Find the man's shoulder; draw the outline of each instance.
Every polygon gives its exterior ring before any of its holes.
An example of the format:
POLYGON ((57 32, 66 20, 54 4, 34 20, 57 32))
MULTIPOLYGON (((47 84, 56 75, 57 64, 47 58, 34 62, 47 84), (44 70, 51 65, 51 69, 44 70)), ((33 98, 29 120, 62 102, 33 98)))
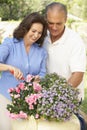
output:
POLYGON ((85 44, 83 40, 79 34, 77 34, 79 33, 74 31, 74 30, 68 28, 68 34, 70 35, 67 36, 67 40, 66 40, 68 44, 67 43, 68 47, 70 44, 70 48, 78 49, 79 50, 80 49, 85 50, 85 44))
POLYGON ((79 33, 80 32, 78 32, 75 30, 71 28, 68 28, 67 26, 68 33, 73 36, 75 36, 75 38, 77 38, 82 39, 79 33))
POLYGON ((67 38, 73 41, 73 42, 78 41, 79 42, 83 42, 83 41, 81 37, 78 32, 77 32, 74 30, 70 28, 66 27, 66 31, 65 29, 67 36, 67 38))
POLYGON ((66 26, 65 31, 68 35, 75 36, 79 36, 79 34, 74 30, 68 27, 67 28, 66 26))

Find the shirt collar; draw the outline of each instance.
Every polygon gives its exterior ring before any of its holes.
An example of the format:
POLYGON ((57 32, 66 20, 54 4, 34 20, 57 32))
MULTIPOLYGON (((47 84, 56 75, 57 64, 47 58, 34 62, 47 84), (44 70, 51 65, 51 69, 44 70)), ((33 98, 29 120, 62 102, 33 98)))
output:
POLYGON ((60 43, 63 44, 65 43, 68 33, 68 29, 69 30, 66 26, 63 34, 62 37, 61 37, 56 41, 52 44, 50 37, 50 33, 51 32, 47 31, 48 38, 48 42, 53 45, 60 44, 60 43))

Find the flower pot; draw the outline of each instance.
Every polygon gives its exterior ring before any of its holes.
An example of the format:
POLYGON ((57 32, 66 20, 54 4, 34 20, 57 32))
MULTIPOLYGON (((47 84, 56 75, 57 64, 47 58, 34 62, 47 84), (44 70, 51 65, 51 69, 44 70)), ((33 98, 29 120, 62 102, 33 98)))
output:
POLYGON ((11 130, 80 130, 80 123, 78 119, 74 114, 69 121, 63 122, 48 121, 43 119, 35 120, 32 116, 28 119, 30 120, 20 120, 22 119, 16 120, 12 120, 12 125, 13 129, 11 130))

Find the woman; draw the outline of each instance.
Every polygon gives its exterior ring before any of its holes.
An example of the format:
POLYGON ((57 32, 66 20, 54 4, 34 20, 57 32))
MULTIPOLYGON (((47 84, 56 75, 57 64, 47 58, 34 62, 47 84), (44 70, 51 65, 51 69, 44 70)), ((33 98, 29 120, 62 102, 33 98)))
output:
MULTIPOLYGON (((41 47, 43 43, 44 37, 46 36, 47 28, 46 23, 43 17, 38 13, 34 13, 27 15, 19 25, 14 31, 13 36, 13 38, 6 38, 2 44, 0 46, 0 70, 2 73, 0 80, 0 93, 1 95, 0 100, 4 98, 4 111, 6 111, 6 107, 7 101, 5 103, 5 97, 8 99, 10 99, 8 92, 8 88, 13 87, 15 87, 19 82, 23 82, 23 77, 25 78, 28 74, 32 74, 32 75, 36 76, 35 80, 38 80, 44 76, 46 72, 46 67, 45 69, 46 63, 46 59, 47 55, 45 50, 41 47), (13 74, 11 73, 12 71, 13 73, 13 74)), ((9 125, 8 127, 2 126, 0 126, 1 127, 0 129, 6 130, 10 130, 9 125)), ((4 123, 1 123, 2 119, 0 119, 0 124, 1 125, 4 123)), ((7 118, 5 117, 4 117, 4 113, 2 118, 7 118)), ((0 114, 2 111, 3 110, 0 110, 0 114)), ((1 106, 3 104, 1 103, 0 103, 1 106)))

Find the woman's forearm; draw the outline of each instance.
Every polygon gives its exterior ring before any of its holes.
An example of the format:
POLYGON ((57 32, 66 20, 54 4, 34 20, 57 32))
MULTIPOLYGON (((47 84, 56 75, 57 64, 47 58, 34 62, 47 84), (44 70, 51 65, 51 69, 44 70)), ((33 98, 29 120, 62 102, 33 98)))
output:
POLYGON ((5 64, 0 63, 0 71, 9 71, 10 66, 5 64))
POLYGON ((23 75, 22 71, 20 69, 10 65, 0 63, 0 71, 2 72, 3 71, 7 71, 12 72, 13 70, 13 74, 16 79, 22 79, 23 75))

